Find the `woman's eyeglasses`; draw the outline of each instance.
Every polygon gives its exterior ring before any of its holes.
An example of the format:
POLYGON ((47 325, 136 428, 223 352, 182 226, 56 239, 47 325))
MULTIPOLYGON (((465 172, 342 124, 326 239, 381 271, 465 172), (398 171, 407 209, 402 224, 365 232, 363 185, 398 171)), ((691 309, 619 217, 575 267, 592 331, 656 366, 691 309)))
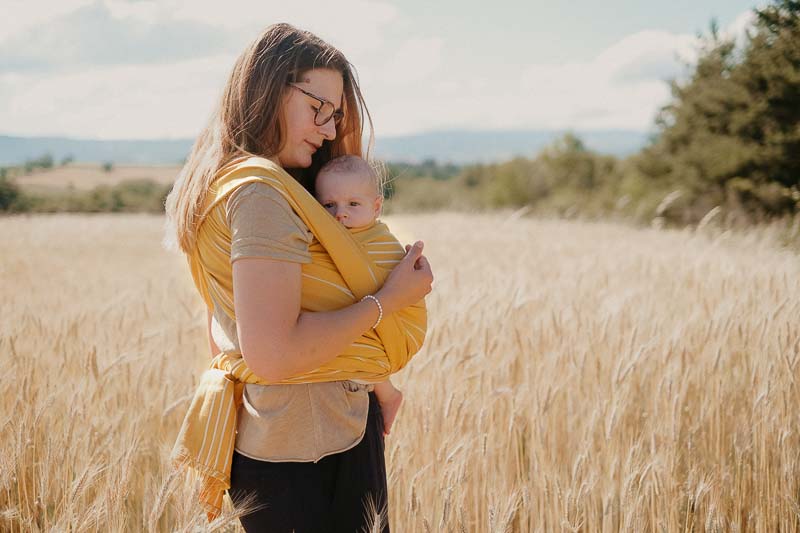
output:
POLYGON ((345 114, 340 110, 336 110, 334 104, 305 90, 294 84, 290 83, 289 85, 300 91, 307 96, 311 97, 319 102, 319 108, 317 106, 314 121, 315 125, 319 126, 323 126, 333 118, 336 126, 340 124, 345 114))

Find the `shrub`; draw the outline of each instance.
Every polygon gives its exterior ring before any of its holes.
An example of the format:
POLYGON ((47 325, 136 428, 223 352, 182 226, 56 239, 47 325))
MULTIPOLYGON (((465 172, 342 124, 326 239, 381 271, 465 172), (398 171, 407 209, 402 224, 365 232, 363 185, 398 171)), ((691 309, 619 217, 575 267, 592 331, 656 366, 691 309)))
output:
POLYGON ((5 176, 5 172, 4 171, 0 177, 0 211, 11 211, 18 202, 20 197, 20 190, 16 183, 5 176))

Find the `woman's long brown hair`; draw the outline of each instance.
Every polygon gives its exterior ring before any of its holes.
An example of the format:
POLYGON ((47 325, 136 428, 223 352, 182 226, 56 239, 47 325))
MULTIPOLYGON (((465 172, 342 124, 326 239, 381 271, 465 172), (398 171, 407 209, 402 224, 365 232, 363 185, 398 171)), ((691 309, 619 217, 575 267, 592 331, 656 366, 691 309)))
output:
POLYGON ((166 201, 166 211, 180 249, 189 254, 195 247, 198 218, 209 188, 220 168, 237 159, 251 156, 272 157, 280 151, 285 141, 282 106, 289 83, 299 81, 304 72, 317 68, 337 70, 343 77, 344 117, 337 127, 337 135, 333 141, 326 141, 314 155, 309 169, 291 169, 293 176, 313 194, 313 178, 320 167, 333 157, 348 154, 363 156, 362 143, 364 118, 369 125, 369 148, 373 140, 372 121, 363 99, 353 68, 341 52, 310 32, 300 30, 288 24, 275 24, 267 28, 238 58, 225 87, 222 97, 207 126, 198 137, 166 201))

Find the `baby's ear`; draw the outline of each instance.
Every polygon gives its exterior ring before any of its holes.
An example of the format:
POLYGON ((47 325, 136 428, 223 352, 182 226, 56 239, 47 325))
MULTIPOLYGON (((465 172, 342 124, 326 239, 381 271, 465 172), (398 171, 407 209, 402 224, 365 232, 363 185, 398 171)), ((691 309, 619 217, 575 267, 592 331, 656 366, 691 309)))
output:
POLYGON ((382 215, 383 200, 382 196, 378 195, 375 200, 374 205, 375 218, 377 218, 382 215))

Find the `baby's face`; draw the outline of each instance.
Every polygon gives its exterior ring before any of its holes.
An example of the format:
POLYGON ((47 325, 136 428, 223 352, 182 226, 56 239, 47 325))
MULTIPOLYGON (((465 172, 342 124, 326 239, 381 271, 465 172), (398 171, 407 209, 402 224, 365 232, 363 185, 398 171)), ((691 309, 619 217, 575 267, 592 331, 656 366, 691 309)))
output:
POLYGON ((334 172, 322 172, 317 178, 315 186, 317 199, 329 213, 345 226, 349 228, 357 228, 371 224, 379 216, 382 203, 382 199, 377 193, 370 177, 358 173, 334 172))

